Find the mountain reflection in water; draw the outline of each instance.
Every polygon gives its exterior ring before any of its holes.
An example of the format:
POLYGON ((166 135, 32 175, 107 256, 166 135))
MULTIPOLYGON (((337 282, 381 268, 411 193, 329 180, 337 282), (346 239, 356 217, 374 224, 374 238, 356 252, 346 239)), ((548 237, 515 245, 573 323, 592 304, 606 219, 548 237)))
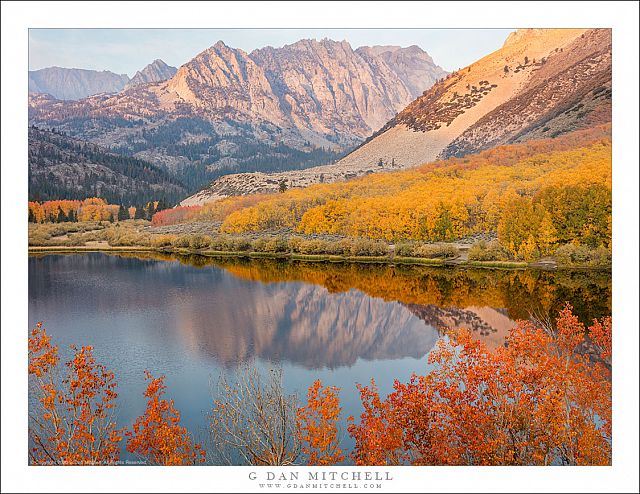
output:
POLYGON ((611 279, 609 273, 521 271, 467 270, 405 266, 292 262, 269 260, 216 259, 199 256, 172 256, 156 254, 106 256, 101 254, 33 257, 30 263, 30 324, 61 310, 91 310, 106 316, 142 310, 164 315, 175 334, 189 349, 215 359, 219 365, 230 367, 253 358, 285 362, 311 369, 351 366, 358 360, 384 360, 425 357, 445 328, 467 327, 491 347, 502 344, 515 319, 528 317, 530 313, 554 315, 566 300, 573 304, 579 317, 587 322, 610 312, 611 279))
POLYGON ((379 299, 371 298, 355 290, 330 295, 324 287, 299 283, 246 284, 236 279, 230 279, 224 291, 217 291, 207 294, 207 305, 182 305, 177 327, 191 346, 212 356, 221 364, 227 366, 256 357, 263 359, 288 362, 310 368, 351 366, 359 359, 396 359, 406 357, 420 358, 427 354, 438 338, 437 330, 427 326, 402 304, 385 302, 379 299))

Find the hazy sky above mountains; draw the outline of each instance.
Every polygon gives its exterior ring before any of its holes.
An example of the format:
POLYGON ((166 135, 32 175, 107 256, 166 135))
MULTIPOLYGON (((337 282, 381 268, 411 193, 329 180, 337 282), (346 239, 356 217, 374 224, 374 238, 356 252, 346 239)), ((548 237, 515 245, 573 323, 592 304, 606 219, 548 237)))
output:
POLYGON ((347 40, 354 49, 364 45, 397 45, 404 46, 417 45, 430 54, 436 64, 450 71, 466 65, 501 47, 508 34, 515 29, 30 29, 29 34, 29 70, 53 66, 113 71, 131 76, 158 57, 170 65, 178 67, 219 40, 232 47, 240 48, 248 52, 268 45, 278 47, 306 38, 328 38, 339 41, 347 40))

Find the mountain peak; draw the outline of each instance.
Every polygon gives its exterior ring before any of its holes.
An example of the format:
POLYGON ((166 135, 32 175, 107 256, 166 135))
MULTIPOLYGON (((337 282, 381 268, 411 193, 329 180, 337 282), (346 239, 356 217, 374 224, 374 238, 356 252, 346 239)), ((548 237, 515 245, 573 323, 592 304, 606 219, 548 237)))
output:
POLYGON ((148 65, 154 66, 165 67, 169 66, 161 59, 154 59, 152 63, 148 65))
MULTIPOLYGON (((170 74, 155 75, 164 63, 156 60, 138 72, 131 83, 146 82, 141 86, 104 100, 81 101, 72 109, 64 104, 35 99, 29 110, 34 123, 44 123, 72 113, 86 119, 120 116, 125 120, 143 122, 129 131, 143 142, 135 143, 136 149, 155 154, 148 159, 168 161, 179 166, 207 161, 208 171, 216 169, 230 170, 248 165, 271 172, 276 162, 290 166, 295 160, 330 160, 357 144, 387 122, 413 99, 447 73, 422 57, 407 54, 400 48, 389 48, 397 58, 368 56, 355 52, 348 41, 337 41, 325 38, 302 40, 280 48, 266 47, 248 53, 218 41, 181 66, 167 82, 155 83, 170 74), (155 148, 157 141, 140 134, 140 128, 170 128, 170 143, 181 140, 189 151, 183 156, 166 156, 155 148)), ((73 135, 89 136, 82 131, 73 135)), ((105 124, 103 132, 110 132, 105 124)))
POLYGON ((378 45, 368 46, 364 45, 366 46, 361 46, 356 49, 357 52, 365 52, 371 55, 378 56, 384 53, 399 51, 402 47, 398 45, 378 45))
POLYGON ((177 71, 177 68, 167 65, 162 59, 155 59, 155 60, 136 73, 126 86, 127 89, 141 84, 160 82, 167 80, 174 76, 177 71))
POLYGON ((420 47, 416 45, 413 45, 406 47, 395 45, 376 45, 372 46, 364 46, 358 47, 355 51, 358 53, 366 53, 368 56, 381 57, 387 60, 393 57, 420 57, 435 65, 429 54, 420 47))
POLYGON ((513 44, 520 42, 526 38, 535 36, 537 34, 543 34, 545 30, 537 28, 526 28, 522 29, 518 29, 510 33, 505 40, 502 47, 506 47, 513 44))
POLYGON ((307 38, 299 40, 289 45, 285 45, 282 49, 290 48, 307 50, 312 49, 314 50, 320 47, 327 49, 333 49, 337 47, 340 47, 348 51, 352 51, 352 48, 349 42, 345 40, 337 41, 326 37, 321 39, 311 38, 307 38))
POLYGON ((404 47, 393 45, 376 45, 374 46, 362 46, 356 49, 356 53, 366 58, 375 59, 381 59, 397 73, 399 74, 411 92, 414 97, 420 96, 426 88, 424 84, 423 77, 419 72, 429 72, 432 76, 432 82, 444 77, 448 74, 445 70, 435 64, 430 55, 417 45, 412 45, 408 47, 404 47))

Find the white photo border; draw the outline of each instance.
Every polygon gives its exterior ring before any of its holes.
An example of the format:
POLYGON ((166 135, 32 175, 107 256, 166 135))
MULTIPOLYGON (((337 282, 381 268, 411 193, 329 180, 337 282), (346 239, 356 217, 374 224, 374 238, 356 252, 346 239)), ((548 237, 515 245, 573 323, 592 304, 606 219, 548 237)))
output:
MULTIPOLYGON (((2 50, 1 160, 2 306, 2 391, 2 491, 25 492, 279 492, 288 490, 260 488, 257 482, 250 479, 250 471, 264 474, 267 470, 244 467, 89 467, 28 467, 27 462, 27 365, 26 352, 27 306, 27 119, 28 29, 49 27, 116 28, 476 28, 533 27, 600 27, 613 29, 613 257, 614 453, 612 467, 408 467, 356 469, 352 467, 312 469, 303 467, 270 469, 275 472, 344 471, 391 472, 392 478, 373 492, 638 492, 638 46, 638 2, 3 2, 1 28, 2 50)), ((319 491, 349 490, 324 488, 319 491)))

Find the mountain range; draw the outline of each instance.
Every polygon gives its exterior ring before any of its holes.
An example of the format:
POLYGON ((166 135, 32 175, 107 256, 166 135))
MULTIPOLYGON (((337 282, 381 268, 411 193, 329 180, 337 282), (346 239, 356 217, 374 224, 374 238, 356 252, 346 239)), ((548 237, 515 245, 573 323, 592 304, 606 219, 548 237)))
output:
POLYGON ((370 173, 410 167, 435 160, 477 152, 497 145, 558 136, 565 133, 611 121, 611 29, 524 29, 512 33, 501 48, 465 68, 448 75, 418 97, 368 138, 352 152, 334 164, 283 173, 229 174, 214 181, 207 187, 183 201, 183 205, 199 204, 231 195, 276 191, 283 180, 290 187, 302 187, 315 183, 342 180, 370 173))
POLYGON ((139 84, 162 81, 168 79, 174 75, 177 69, 168 65, 161 60, 157 59, 135 74, 131 79, 125 74, 116 74, 110 71, 101 71, 72 68, 50 67, 37 70, 29 71, 29 92, 47 94, 58 100, 75 100, 102 93, 116 93, 139 84))
POLYGON ((429 55, 418 47, 378 46, 353 49, 348 41, 304 40, 279 48, 266 47, 249 52, 227 46, 221 40, 179 68, 173 77, 163 82, 146 82, 125 88, 115 94, 100 94, 73 101, 66 101, 38 93, 31 93, 29 103, 30 123, 42 127, 54 127, 74 137, 91 141, 104 147, 144 159, 173 171, 189 186, 198 188, 216 176, 235 171, 273 171, 302 168, 330 162, 359 144, 437 80, 446 76, 447 72, 435 64, 429 55))

